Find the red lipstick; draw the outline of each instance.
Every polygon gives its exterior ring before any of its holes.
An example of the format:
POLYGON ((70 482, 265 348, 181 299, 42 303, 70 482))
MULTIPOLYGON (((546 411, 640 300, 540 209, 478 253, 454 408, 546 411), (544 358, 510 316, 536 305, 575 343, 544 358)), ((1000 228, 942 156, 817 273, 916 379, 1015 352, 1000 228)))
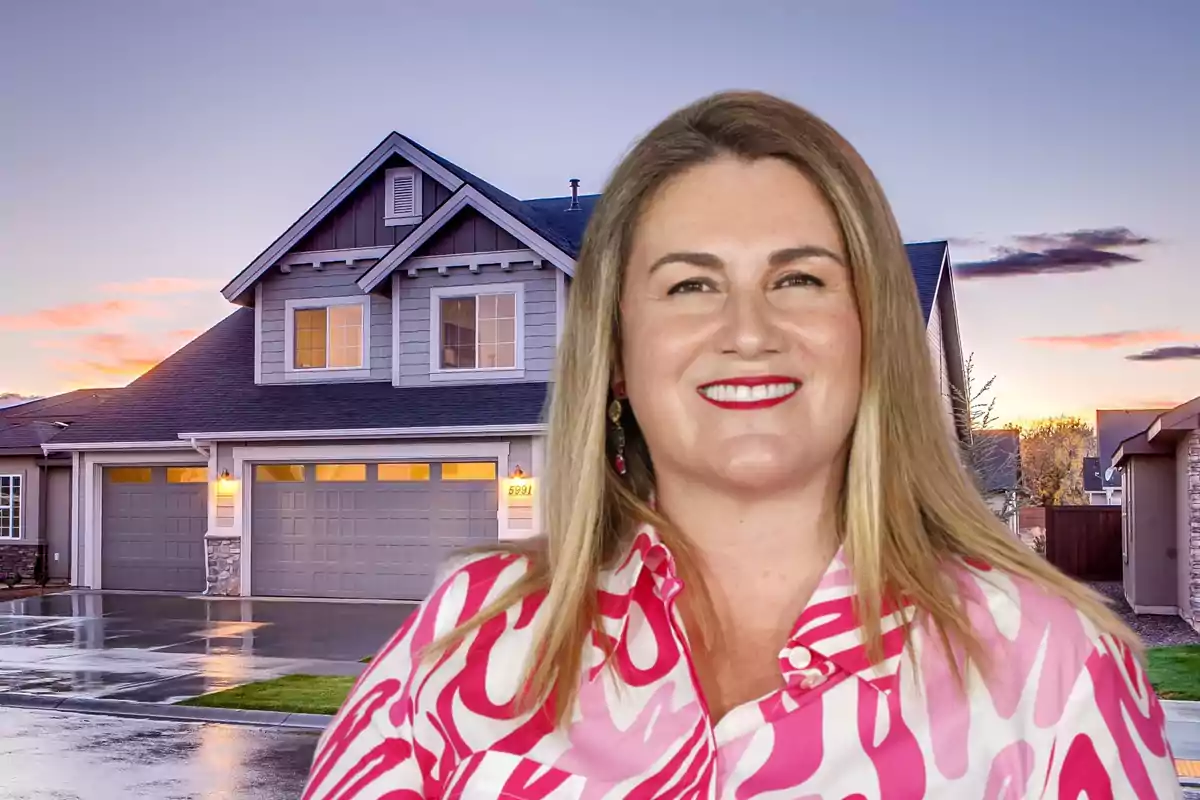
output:
POLYGON ((731 410, 752 410, 766 408, 781 404, 791 398, 798 390, 801 385, 801 380, 792 377, 773 375, 764 375, 722 379, 698 386, 697 391, 703 399, 719 408, 731 410))

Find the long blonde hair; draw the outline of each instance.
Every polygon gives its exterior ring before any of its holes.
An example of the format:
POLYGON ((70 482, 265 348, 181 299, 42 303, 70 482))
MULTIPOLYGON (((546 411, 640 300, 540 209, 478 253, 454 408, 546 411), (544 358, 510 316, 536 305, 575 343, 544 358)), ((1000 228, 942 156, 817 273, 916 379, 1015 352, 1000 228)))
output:
POLYGON ((1101 627, 1136 645, 1136 640, 1095 594, 1063 575, 1015 539, 986 506, 962 465, 937 389, 913 276, 895 219, 877 181, 857 152, 823 120, 787 101, 757 92, 728 92, 710 96, 673 113, 634 146, 613 173, 591 217, 577 263, 559 349, 549 415, 546 473, 541 478, 545 537, 514 546, 530 559, 527 574, 481 613, 434 645, 440 652, 526 596, 544 590, 547 609, 527 671, 526 696, 531 704, 551 700, 550 711, 558 723, 569 717, 576 695, 583 656, 595 624, 597 576, 621 551, 637 522, 655 524, 682 565, 692 564, 686 539, 652 508, 653 469, 635 421, 626 413, 628 475, 618 477, 609 464, 607 409, 620 335, 619 305, 623 271, 642 210, 669 178, 724 154, 747 160, 778 158, 790 162, 818 186, 834 210, 844 238, 863 328, 862 394, 852 437, 841 506, 845 553, 851 565, 869 651, 877 659, 882 653, 880 616, 884 601, 903 597, 914 603, 941 641, 981 666, 986 659, 953 585, 944 578, 946 561, 967 556, 1033 581, 1072 602, 1101 627))

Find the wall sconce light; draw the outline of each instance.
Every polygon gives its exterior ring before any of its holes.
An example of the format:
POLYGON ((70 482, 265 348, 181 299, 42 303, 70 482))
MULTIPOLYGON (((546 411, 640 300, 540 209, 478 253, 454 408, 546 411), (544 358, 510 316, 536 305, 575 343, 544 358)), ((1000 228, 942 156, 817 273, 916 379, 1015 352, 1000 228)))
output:
POLYGON ((515 479, 521 479, 525 477, 525 474, 519 465, 515 465, 510 475, 510 478, 515 479))
POLYGON ((228 469, 223 469, 217 478, 217 493, 223 495, 232 494, 236 483, 236 481, 231 474, 228 469))

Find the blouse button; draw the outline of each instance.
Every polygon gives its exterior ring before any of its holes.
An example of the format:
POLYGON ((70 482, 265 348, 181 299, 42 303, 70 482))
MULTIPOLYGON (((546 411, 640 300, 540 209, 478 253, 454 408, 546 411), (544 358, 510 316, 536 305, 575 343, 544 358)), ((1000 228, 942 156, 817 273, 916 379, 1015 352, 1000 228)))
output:
POLYGON ((812 653, 805 647, 797 645, 790 648, 787 654, 787 659, 791 667, 797 670, 804 670, 812 663, 812 653))

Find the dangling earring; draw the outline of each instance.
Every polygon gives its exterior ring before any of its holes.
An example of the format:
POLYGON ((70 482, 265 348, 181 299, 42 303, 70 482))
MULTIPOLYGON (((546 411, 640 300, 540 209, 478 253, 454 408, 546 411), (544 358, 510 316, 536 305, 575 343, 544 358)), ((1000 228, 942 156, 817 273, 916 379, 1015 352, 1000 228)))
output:
POLYGON ((613 465, 617 473, 622 476, 626 474, 627 470, 625 458, 625 433, 621 423, 622 405, 619 397, 615 397, 608 408, 608 415, 614 429, 614 435, 615 453, 613 461, 613 465))

